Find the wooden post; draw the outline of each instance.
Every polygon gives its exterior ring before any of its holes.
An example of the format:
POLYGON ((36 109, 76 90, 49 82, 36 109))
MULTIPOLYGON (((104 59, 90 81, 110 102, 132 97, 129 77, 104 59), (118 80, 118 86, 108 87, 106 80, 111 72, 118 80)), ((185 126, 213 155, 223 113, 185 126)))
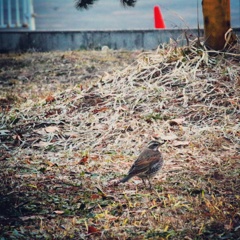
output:
POLYGON ((202 6, 204 21, 204 37, 206 46, 210 48, 215 50, 219 50, 223 49, 225 44, 225 40, 224 36, 231 26, 230 17, 230 0, 202 0, 202 6))

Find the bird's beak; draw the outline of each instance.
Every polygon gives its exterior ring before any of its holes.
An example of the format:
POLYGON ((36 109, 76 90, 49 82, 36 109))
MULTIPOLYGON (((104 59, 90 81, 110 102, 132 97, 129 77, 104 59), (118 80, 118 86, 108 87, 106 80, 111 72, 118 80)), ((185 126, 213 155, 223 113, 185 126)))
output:
POLYGON ((159 139, 158 142, 159 140, 160 145, 162 145, 166 143, 167 141, 168 140, 159 139))

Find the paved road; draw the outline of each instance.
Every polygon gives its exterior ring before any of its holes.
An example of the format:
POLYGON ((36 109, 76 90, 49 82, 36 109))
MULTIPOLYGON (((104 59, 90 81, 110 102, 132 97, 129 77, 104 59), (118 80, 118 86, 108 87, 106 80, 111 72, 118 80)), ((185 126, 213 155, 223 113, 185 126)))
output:
MULTIPOLYGON (((153 14, 153 7, 156 5, 160 6, 167 28, 197 28, 197 24, 198 20, 197 15, 197 1, 199 6, 199 19, 200 27, 203 27, 202 20, 201 0, 139 0, 134 8, 123 8, 120 4, 120 0, 100 0, 93 5, 89 10, 85 10, 79 11, 74 8, 74 0, 40 0, 34 0, 34 9, 37 15, 36 20, 36 24, 37 30, 87 30, 92 29, 96 30, 115 29, 154 29, 153 14)), ((240 0, 232 0, 231 3, 232 27, 240 27, 240 0)))

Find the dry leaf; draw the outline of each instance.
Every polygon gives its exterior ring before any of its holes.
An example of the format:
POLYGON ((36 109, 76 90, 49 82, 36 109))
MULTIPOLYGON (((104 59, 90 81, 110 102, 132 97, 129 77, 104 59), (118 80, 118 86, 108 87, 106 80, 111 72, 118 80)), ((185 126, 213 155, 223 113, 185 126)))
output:
POLYGON ((30 162, 29 158, 28 158, 24 160, 24 163, 29 164, 31 164, 31 160, 30 162))
POLYGON ((79 137, 79 133, 73 131, 71 132, 65 132, 65 136, 69 136, 71 138, 75 138, 79 137))
POLYGON ((93 226, 88 226, 88 234, 99 233, 100 231, 96 228, 93 226))
POLYGON ((185 118, 179 118, 175 119, 169 120, 169 125, 182 125, 185 120, 185 118))
POLYGON ((91 160, 97 161, 97 159, 98 161, 100 157, 98 156, 100 155, 91 155, 91 160))
POLYGON ((33 216, 28 216, 18 217, 23 221, 27 221, 32 220, 39 219, 39 216, 35 215, 31 215, 33 216))
POLYGON ((100 197, 100 195, 98 194, 92 194, 91 197, 91 199, 99 199, 100 197))
POLYGON ((108 110, 110 108, 106 107, 102 107, 100 108, 94 109, 93 112, 95 114, 100 112, 104 112, 108 110))
POLYGON ((44 128, 42 128, 32 131, 39 134, 39 135, 43 135, 47 133, 45 132, 44 128))
POLYGON ((56 101, 54 100, 56 99, 52 96, 50 95, 46 98, 46 102, 49 103, 56 101))
POLYGON ((189 141, 180 141, 174 140, 173 142, 173 146, 184 146, 189 145, 189 141))
POLYGON ((59 215, 63 214, 64 212, 65 211, 57 210, 53 212, 59 215))
POLYGON ((45 131, 48 133, 59 132, 59 128, 56 126, 49 126, 45 128, 45 131))
POLYGON ((46 147, 50 145, 48 142, 39 141, 41 142, 37 143, 36 143, 31 146, 38 147, 46 147))
POLYGON ((43 162, 50 167, 54 166, 56 164, 51 162, 52 161, 47 160, 43 162))
POLYGON ((164 136, 162 136, 160 137, 164 140, 172 141, 178 139, 178 136, 176 134, 172 133, 164 136))
POLYGON ((88 156, 83 156, 79 163, 80 164, 85 164, 87 162, 88 158, 88 156))

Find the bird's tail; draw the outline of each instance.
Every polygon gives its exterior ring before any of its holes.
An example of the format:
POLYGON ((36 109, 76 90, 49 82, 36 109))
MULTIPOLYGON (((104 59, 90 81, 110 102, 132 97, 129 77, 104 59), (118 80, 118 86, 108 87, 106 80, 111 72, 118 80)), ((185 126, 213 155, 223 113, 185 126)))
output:
POLYGON ((119 182, 124 183, 126 182, 134 176, 130 175, 127 175, 127 176, 120 180, 119 182))

